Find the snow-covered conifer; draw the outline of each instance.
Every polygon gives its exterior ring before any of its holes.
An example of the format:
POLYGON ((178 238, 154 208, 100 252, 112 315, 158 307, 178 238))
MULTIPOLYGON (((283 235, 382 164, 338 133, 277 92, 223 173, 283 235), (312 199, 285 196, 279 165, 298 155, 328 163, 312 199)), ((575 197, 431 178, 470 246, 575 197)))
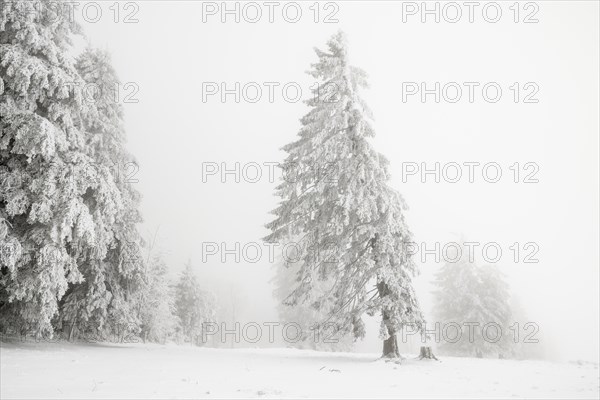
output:
POLYGON ((54 12, 47 7, 56 6, 45 2, 14 2, 0 1, 0 129, 0 327, 18 327, 22 334, 51 335, 60 308, 61 317, 57 320, 74 326, 78 321, 94 321, 92 325, 99 329, 107 319, 128 324, 130 295, 141 275, 142 265, 137 255, 141 242, 134 225, 140 220, 137 211, 137 194, 121 182, 107 160, 119 160, 124 156, 121 112, 118 105, 107 102, 89 102, 82 95, 82 89, 90 79, 114 79, 113 71, 96 52, 86 52, 77 62, 73 59, 71 41, 80 28, 65 14, 54 12), (94 77, 89 67, 100 68, 94 77), (38 7, 34 12, 23 7, 38 7))
POLYGON ((306 245, 301 246, 301 265, 298 271, 295 286, 285 302, 293 305, 309 300, 313 307, 323 309, 325 303, 332 302, 331 312, 325 322, 334 322, 341 330, 351 332, 354 337, 364 337, 363 314, 382 313, 381 334, 384 341, 383 356, 395 357, 399 355, 396 334, 407 324, 416 324, 420 329, 423 319, 411 281, 417 269, 408 252, 411 234, 404 220, 405 203, 401 195, 388 185, 389 178, 388 163, 384 156, 374 150, 369 140, 375 133, 370 123, 371 114, 358 92, 367 85, 365 72, 350 65, 345 35, 340 32, 329 39, 327 52, 316 49, 318 60, 309 73, 321 83, 307 103, 311 109, 301 120, 302 125, 297 140, 285 146, 287 157, 284 164, 287 171, 286 178, 277 188, 277 194, 281 199, 280 205, 273 211, 276 219, 267 225, 272 232, 264 239, 269 242, 289 243, 295 237, 306 237, 306 245), (312 297, 316 286, 322 281, 331 281, 330 288, 316 299, 312 297))
POLYGON ((125 331, 137 332, 139 322, 131 308, 135 298, 134 292, 143 286, 145 268, 141 254, 142 241, 136 226, 142 220, 138 210, 140 197, 124 172, 135 162, 125 148, 125 138, 122 106, 113 95, 118 79, 111 65, 109 55, 102 51, 88 48, 77 59, 76 68, 85 83, 84 100, 88 105, 81 114, 85 131, 85 147, 92 161, 84 167, 95 182, 84 195, 93 217, 96 239, 96 245, 78 265, 84 278, 82 282, 70 286, 62 302, 60 319, 72 329, 93 333, 101 329, 105 334, 121 334, 125 331))

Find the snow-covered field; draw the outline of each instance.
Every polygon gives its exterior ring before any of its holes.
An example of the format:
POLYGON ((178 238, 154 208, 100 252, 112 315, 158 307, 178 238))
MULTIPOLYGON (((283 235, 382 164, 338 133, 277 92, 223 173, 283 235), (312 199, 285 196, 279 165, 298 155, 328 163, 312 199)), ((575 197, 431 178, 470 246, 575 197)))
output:
POLYGON ((401 364, 387 363, 370 354, 329 353, 290 349, 214 349, 182 346, 85 344, 70 344, 2 343, 0 349, 0 395, 1 399, 18 398, 265 398, 291 397, 382 398, 514 397, 537 398, 599 398, 599 372, 597 364, 457 358, 443 357, 440 362, 408 359, 401 364))

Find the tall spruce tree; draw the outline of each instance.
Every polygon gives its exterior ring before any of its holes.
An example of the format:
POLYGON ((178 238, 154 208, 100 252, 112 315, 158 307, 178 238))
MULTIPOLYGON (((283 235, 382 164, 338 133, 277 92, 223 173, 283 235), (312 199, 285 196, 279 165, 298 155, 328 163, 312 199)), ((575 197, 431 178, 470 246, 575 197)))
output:
POLYGON ((286 300, 291 306, 309 300, 313 307, 320 309, 332 301, 331 311, 326 321, 335 323, 341 331, 351 332, 356 339, 365 335, 363 315, 381 312, 381 334, 383 341, 383 357, 399 357, 396 335, 406 324, 416 324, 418 328, 422 327, 423 319, 411 281, 417 269, 407 251, 412 236, 404 220, 405 203, 402 197, 386 184, 389 180, 388 161, 371 147, 369 140, 375 133, 370 125, 371 114, 358 92, 367 85, 365 72, 350 65, 345 35, 340 31, 327 42, 328 51, 315 50, 319 60, 308 73, 321 83, 307 102, 311 109, 301 120, 302 125, 298 139, 282 148, 288 153, 284 166, 293 172, 277 187, 277 194, 282 200, 273 212, 275 219, 266 226, 272 231, 265 239, 269 242, 290 243, 297 237, 306 237, 305 243, 299 246, 301 264, 298 270, 295 286, 286 300), (315 287, 324 281, 331 281, 330 288, 314 299, 315 287))
MULTIPOLYGON (((51 335, 60 308, 67 321, 89 320, 93 314, 101 316, 94 325, 99 328, 107 318, 120 325, 129 324, 128 295, 143 270, 136 254, 141 243, 135 227, 137 194, 124 187, 104 158, 124 155, 119 107, 105 102, 87 101, 81 94, 90 75, 86 71, 96 56, 93 52, 86 53, 76 63, 72 56, 72 37, 81 31, 66 13, 56 13, 56 4, 41 2, 9 2, 2 0, 0 4, 0 179, 0 329, 17 328, 22 334, 51 335)), ((106 68, 99 78, 113 79, 106 68)))

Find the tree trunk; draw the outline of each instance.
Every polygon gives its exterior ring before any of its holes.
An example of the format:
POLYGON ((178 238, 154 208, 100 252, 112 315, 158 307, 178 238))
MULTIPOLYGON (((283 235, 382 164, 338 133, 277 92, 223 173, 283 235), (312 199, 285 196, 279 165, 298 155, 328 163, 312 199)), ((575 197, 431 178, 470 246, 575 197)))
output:
MULTIPOLYGON (((400 358, 400 356, 396 334, 395 328, 387 323, 390 319, 389 311, 383 310, 382 313, 382 317, 383 321, 387 328, 389 337, 383 341, 383 351, 382 358, 400 358)), ((387 286, 384 282, 379 282, 377 285, 378 292, 380 297, 383 298, 388 294, 389 290, 387 286)))
POLYGON ((431 359, 438 360, 433 353, 431 349, 431 347, 425 346, 421 346, 420 349, 420 353, 419 358, 420 360, 425 359, 431 359))
POLYGON ((73 341, 73 339, 75 328, 75 318, 72 322, 70 327, 68 341, 71 342, 73 341))
POLYGON ((388 331, 390 336, 384 340, 383 345, 383 353, 382 358, 400 358, 396 334, 388 331))

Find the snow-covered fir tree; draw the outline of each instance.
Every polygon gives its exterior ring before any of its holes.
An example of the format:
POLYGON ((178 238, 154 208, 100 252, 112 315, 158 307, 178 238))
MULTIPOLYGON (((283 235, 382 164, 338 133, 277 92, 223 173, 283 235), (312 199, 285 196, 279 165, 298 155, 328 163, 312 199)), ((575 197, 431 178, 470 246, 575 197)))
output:
POLYGON ((31 7, 32 2, 0 2, 0 129, 0 319, 1 329, 18 327, 21 333, 48 335, 53 333, 53 321, 71 332, 80 324, 82 329, 100 329, 107 326, 120 332, 128 326, 137 324, 131 311, 131 293, 141 280, 143 269, 138 255, 141 242, 135 226, 140 219, 137 210, 138 194, 115 174, 114 163, 129 157, 125 151, 121 108, 113 99, 86 100, 82 95, 84 84, 93 81, 103 88, 103 81, 117 81, 104 53, 89 50, 77 60, 72 59, 72 38, 80 29, 66 15, 48 10, 49 4, 35 1, 38 12, 28 12, 19 7, 31 7))
POLYGON ((487 265, 480 267, 469 256, 467 249, 463 248, 460 256, 456 261, 448 262, 437 272, 433 284, 437 287, 434 291, 434 318, 440 325, 440 330, 447 333, 447 338, 442 337, 439 349, 447 354, 469 356, 508 356, 511 350, 512 334, 509 329, 511 315, 509 290, 503 276, 497 266, 487 265), (497 332, 498 326, 501 332, 497 332))
POLYGON ((202 336, 203 324, 216 321, 216 302, 213 294, 203 290, 193 270, 192 264, 188 261, 175 287, 175 314, 179 320, 180 325, 184 340, 188 340, 192 343, 201 345, 202 336))
POLYGON ((305 243, 300 248, 302 262, 297 273, 295 285, 285 302, 294 305, 306 302, 318 310, 329 309, 328 302, 332 303, 326 322, 333 322, 343 331, 350 332, 356 339, 365 335, 363 315, 381 313, 381 336, 384 341, 383 355, 387 357, 399 357, 396 335, 407 323, 422 327, 423 319, 411 281, 417 270, 407 251, 412 236, 404 220, 405 202, 401 196, 389 186, 388 161, 371 146, 369 139, 375 135, 370 122, 371 114, 358 92, 367 85, 365 72, 350 65, 345 35, 340 31, 327 42, 327 51, 316 50, 318 61, 309 73, 321 83, 307 103, 311 109, 301 120, 302 125, 298 139, 282 148, 288 153, 283 167, 292 170, 293 179, 284 179, 277 188, 277 194, 282 200, 274 211, 275 219, 266 226, 272 231, 264 240, 268 242, 289 243, 297 237, 306 237, 305 243), (330 282, 330 287, 316 296, 316 288, 323 281, 330 282))
POLYGON ((142 240, 135 225, 142 221, 138 209, 140 196, 123 173, 134 160, 125 150, 124 143, 125 139, 122 107, 112 93, 119 81, 111 65, 109 56, 103 51, 88 49, 77 58, 76 68, 88 88, 96 88, 92 97, 87 89, 87 97, 83 100, 92 104, 82 115, 86 132, 86 147, 94 161, 87 166, 87 171, 97 182, 96 187, 84 195, 89 198, 88 209, 93 210, 98 231, 97 252, 90 254, 87 261, 79 265, 85 281, 70 286, 64 298, 60 319, 84 332, 86 324, 92 333, 101 328, 108 334, 137 332, 140 321, 135 318, 136 313, 132 310, 133 292, 143 286, 143 277, 146 270, 140 252, 142 240))

